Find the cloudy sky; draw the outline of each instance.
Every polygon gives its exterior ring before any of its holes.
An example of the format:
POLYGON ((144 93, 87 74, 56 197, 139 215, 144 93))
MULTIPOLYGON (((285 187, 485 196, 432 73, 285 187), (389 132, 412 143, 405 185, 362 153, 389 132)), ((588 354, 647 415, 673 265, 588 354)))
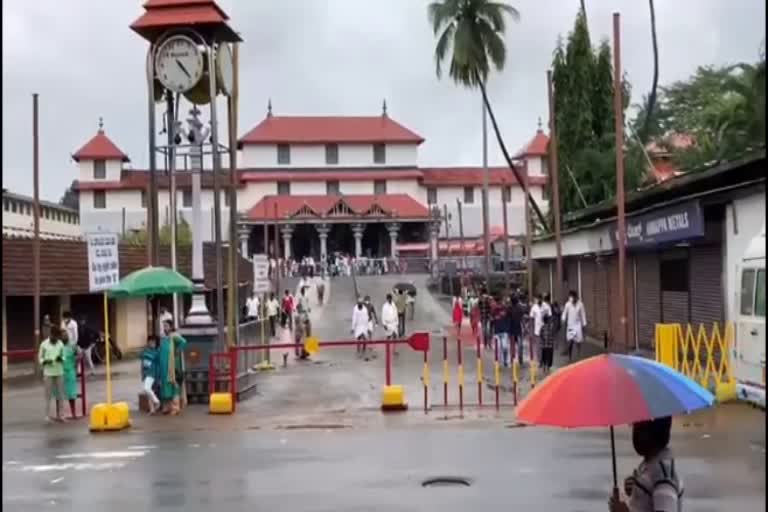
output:
MULTIPOLYGON (((480 97, 435 76, 433 56, 434 39, 426 19, 426 0, 278 0, 219 0, 245 41, 241 51, 240 135, 264 118, 269 97, 277 115, 375 115, 381 112, 382 98, 386 98, 391 116, 426 138, 419 155, 421 165, 481 164, 480 97)), ((140 0, 3 0, 3 187, 22 193, 32 193, 31 93, 40 93, 41 197, 57 201, 76 174, 70 155, 96 131, 99 117, 103 116, 107 133, 128 155, 137 169, 148 165, 146 95, 143 68, 147 44, 127 27, 142 11, 140 0)), ((686 77, 699 65, 755 61, 765 34, 765 0, 656 0, 661 84, 686 77)), ((508 61, 504 72, 493 76, 489 87, 492 101, 510 150, 518 150, 535 131, 538 117, 546 118, 546 74, 556 37, 571 29, 579 0, 518 0, 512 4, 521 12, 520 22, 508 27, 508 61)), ((593 42, 611 34, 611 13, 616 9, 622 13, 623 60, 634 89, 633 102, 650 88, 652 65, 647 2, 632 0, 586 0, 593 42)), ((503 160, 494 143, 490 153, 491 164, 503 160)))

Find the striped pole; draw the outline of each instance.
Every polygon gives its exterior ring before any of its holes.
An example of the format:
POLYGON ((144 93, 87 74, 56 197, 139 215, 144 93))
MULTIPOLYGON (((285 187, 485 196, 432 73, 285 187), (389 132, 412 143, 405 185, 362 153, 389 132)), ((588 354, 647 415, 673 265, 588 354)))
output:
POLYGON ((428 390, 430 382, 430 371, 428 361, 428 351, 424 351, 423 376, 422 378, 423 382, 423 388, 424 410, 425 414, 428 413, 428 390))
POLYGON ((481 353, 480 338, 479 334, 476 338, 476 358, 477 380, 478 398, 478 402, 479 406, 483 405, 482 395, 483 379, 483 370, 481 353))
POLYGON ((457 381, 458 379, 459 404, 460 410, 463 410, 463 399, 464 377, 462 354, 461 340, 457 336, 457 352, 458 372, 457 381))
POLYGON ((513 359, 512 374, 513 399, 514 406, 517 406, 518 400, 518 391, 519 369, 519 363, 517 359, 513 359))
POLYGON ((496 409, 499 409, 500 403, 500 375, 499 352, 499 340, 498 336, 494 336, 494 372, 495 394, 495 405, 496 409))
POLYGON ((448 407, 448 393, 449 375, 448 366, 447 343, 447 338, 445 335, 443 338, 443 383, 444 407, 448 407))

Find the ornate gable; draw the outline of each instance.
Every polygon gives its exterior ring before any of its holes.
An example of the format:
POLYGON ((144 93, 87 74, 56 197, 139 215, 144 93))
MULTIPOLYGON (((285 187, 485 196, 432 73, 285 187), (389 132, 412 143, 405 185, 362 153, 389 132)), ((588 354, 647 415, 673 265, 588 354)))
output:
POLYGON ((320 215, 314 210, 306 203, 305 203, 290 217, 294 218, 301 217, 319 217, 320 215))
POLYGON ((345 199, 341 199, 334 204, 334 206, 328 211, 328 216, 333 217, 346 217, 353 216, 356 214, 348 204, 343 200, 345 199))
POLYGON ((365 216, 374 217, 380 217, 389 216, 389 212, 385 211, 378 203, 373 203, 370 207, 365 213, 365 216))

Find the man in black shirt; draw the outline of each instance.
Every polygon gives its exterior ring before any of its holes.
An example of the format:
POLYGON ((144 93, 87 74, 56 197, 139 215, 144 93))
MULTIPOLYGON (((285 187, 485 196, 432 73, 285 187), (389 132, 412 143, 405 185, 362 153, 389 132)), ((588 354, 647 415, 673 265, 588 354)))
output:
POLYGON ((478 305, 480 311, 481 329, 482 329, 483 343, 485 348, 491 348, 491 332, 492 310, 491 298, 486 289, 482 289, 478 305))

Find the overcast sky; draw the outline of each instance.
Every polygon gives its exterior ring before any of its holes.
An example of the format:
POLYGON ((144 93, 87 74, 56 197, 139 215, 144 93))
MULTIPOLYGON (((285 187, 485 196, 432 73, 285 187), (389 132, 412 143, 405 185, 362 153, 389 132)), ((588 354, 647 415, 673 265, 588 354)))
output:
MULTIPOLYGON (((245 38, 241 51, 240 135, 264 118, 269 97, 276 115, 380 115, 382 99, 386 98, 390 116, 426 138, 419 155, 420 165, 477 165, 481 164, 480 96, 435 77, 433 55, 434 39, 426 17, 427 0, 272 0, 220 0, 221 7, 230 14, 232 26, 245 38)), ((147 44, 127 27, 142 11, 140 0, 3 0, 3 187, 30 195, 32 187, 31 93, 40 93, 41 197, 57 201, 76 174, 70 155, 96 132, 99 117, 103 115, 107 134, 130 156, 134 168, 145 168, 148 161, 146 91, 143 69, 147 44)), ((686 78, 698 65, 755 61, 765 34, 765 0, 656 0, 661 83, 686 78)), ((546 73, 557 36, 569 32, 579 5, 579 0, 518 0, 512 4, 522 13, 519 23, 510 25, 507 32, 508 58, 504 72, 491 77, 490 97, 510 151, 516 151, 534 134, 539 116, 546 120, 546 73)), ((586 0, 593 43, 611 34, 611 13, 618 9, 622 13, 623 62, 633 87, 633 103, 650 88, 652 65, 647 2, 632 0, 586 0)), ((490 147, 490 163, 501 163, 502 157, 494 142, 490 147)))

